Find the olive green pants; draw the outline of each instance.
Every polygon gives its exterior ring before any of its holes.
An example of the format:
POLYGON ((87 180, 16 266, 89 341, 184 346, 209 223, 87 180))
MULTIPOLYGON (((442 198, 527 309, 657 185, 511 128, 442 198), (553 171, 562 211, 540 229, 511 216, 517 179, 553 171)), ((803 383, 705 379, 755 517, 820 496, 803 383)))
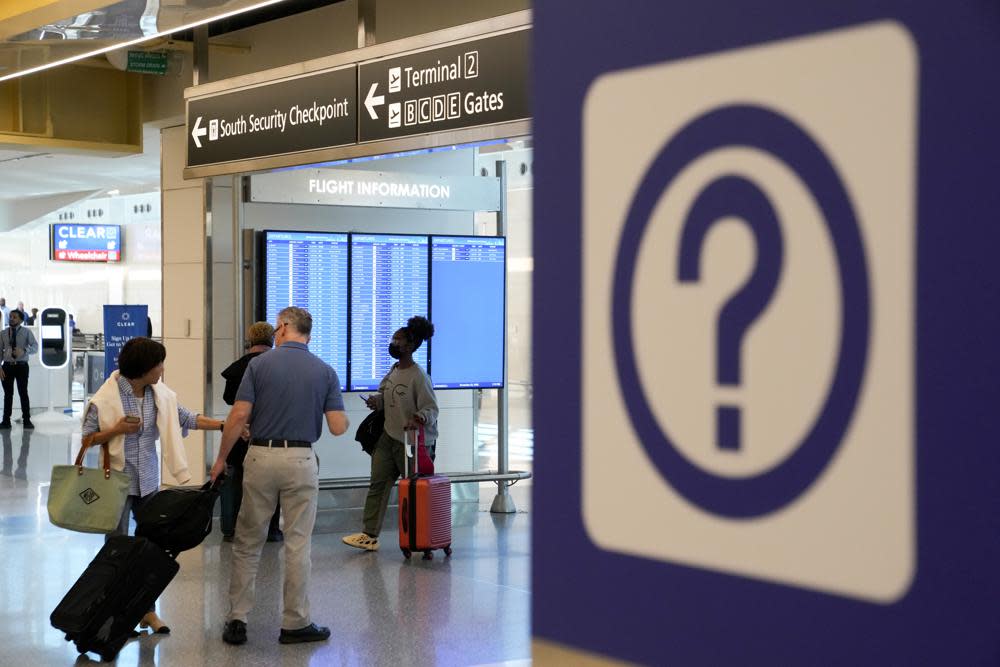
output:
MULTIPOLYGON (((376 444, 372 457, 370 485, 365 504, 363 518, 363 531, 370 536, 377 537, 381 531, 391 491, 397 479, 404 475, 404 444, 383 432, 376 444)), ((435 443, 427 443, 428 454, 433 462, 435 456, 435 443)), ((412 458, 408 466, 412 473, 412 458)))

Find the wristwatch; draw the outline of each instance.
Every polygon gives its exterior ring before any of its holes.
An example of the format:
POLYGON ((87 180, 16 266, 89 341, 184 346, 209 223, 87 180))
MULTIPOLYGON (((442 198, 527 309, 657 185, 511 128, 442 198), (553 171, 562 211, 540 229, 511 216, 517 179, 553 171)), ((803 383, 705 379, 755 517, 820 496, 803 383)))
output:
POLYGON ((225 423, 224 421, 219 427, 220 432, 224 431, 225 423))

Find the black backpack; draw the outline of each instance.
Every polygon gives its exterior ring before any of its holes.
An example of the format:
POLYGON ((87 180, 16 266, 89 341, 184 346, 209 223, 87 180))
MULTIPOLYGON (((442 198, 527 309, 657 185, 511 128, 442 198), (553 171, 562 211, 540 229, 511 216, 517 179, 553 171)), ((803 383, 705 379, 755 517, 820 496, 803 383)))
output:
POLYGON ((376 410, 367 415, 361 423, 356 431, 355 440, 359 442, 364 452, 370 455, 373 454, 377 441, 381 436, 384 429, 384 410, 376 410))
POLYGON ((172 488, 159 491, 146 501, 136 515, 136 536, 145 537, 173 556, 199 545, 211 533, 214 507, 223 477, 219 476, 214 485, 209 481, 199 488, 172 488))

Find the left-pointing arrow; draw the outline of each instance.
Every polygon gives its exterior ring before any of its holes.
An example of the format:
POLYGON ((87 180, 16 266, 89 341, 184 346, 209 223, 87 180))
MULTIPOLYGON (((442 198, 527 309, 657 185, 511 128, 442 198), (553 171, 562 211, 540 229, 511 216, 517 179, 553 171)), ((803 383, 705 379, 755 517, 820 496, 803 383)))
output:
POLYGON ((375 107, 384 104, 384 95, 375 95, 378 83, 374 82, 371 86, 367 95, 364 103, 367 110, 372 120, 378 120, 378 115, 376 114, 375 107))
POLYGON ((198 116, 196 120, 191 135, 198 149, 202 147, 200 137, 205 136, 208 132, 207 128, 199 127, 202 120, 202 116, 198 116))

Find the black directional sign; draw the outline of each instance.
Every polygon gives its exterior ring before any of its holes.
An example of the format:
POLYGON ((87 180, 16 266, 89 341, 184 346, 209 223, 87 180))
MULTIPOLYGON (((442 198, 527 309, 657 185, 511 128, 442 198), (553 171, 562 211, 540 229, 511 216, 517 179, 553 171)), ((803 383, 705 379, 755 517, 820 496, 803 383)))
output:
POLYGON ((522 29, 514 32, 360 64, 359 69, 359 141, 363 142, 530 118, 528 87, 528 68, 531 29, 522 29))
POLYGON ((188 146, 187 167, 197 166, 333 147, 357 143, 357 67, 352 65, 345 68, 209 97, 192 99, 188 102, 187 117, 188 146))

